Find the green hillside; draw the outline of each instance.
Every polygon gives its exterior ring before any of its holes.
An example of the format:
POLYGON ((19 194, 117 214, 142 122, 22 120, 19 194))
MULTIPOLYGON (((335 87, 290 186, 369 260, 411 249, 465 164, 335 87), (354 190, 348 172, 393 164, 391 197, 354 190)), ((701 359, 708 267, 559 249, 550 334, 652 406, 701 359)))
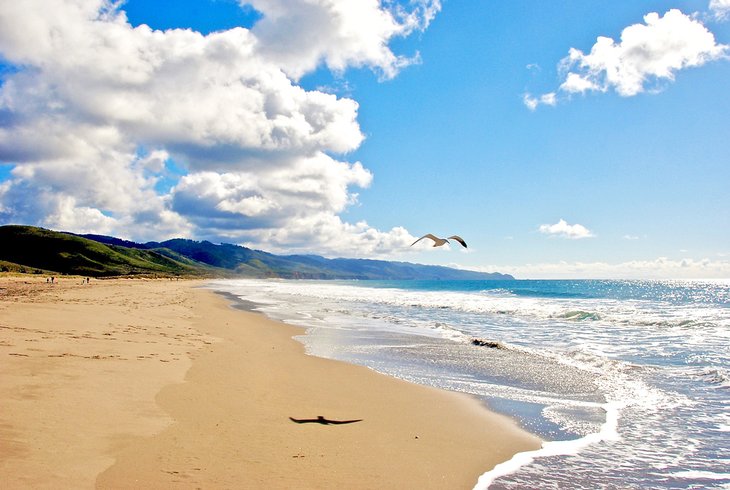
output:
POLYGON ((512 276, 496 273, 484 273, 438 266, 364 259, 330 259, 314 255, 298 255, 282 256, 231 244, 214 244, 210 242, 179 239, 142 244, 103 235, 77 235, 28 226, 8 225, 0 227, 0 270, 22 270, 40 273, 51 272, 89 276, 151 275, 166 276, 286 278, 313 279, 406 280, 512 280, 512 276))
POLYGON ((187 276, 193 275, 200 276, 221 275, 212 267, 195 261, 169 250, 139 249, 103 244, 86 238, 36 227, 10 225, 0 227, 0 260, 9 263, 4 266, 9 270, 14 270, 13 263, 29 272, 44 271, 52 271, 57 273, 99 277, 104 276, 138 275, 187 276))

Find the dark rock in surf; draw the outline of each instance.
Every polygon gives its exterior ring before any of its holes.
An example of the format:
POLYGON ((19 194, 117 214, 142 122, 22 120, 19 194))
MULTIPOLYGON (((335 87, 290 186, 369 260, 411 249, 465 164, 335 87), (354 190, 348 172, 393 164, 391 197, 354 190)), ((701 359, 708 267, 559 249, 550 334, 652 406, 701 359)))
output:
POLYGON ((477 346, 498 349, 505 349, 504 345, 498 342, 494 341, 490 341, 482 339, 477 338, 473 338, 471 342, 472 344, 477 346))

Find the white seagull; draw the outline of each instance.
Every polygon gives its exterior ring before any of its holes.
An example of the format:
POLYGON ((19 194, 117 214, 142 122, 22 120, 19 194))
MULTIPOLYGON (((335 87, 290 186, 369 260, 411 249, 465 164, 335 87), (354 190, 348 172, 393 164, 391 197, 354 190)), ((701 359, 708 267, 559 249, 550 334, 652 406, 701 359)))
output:
POLYGON ((448 241, 452 239, 460 243, 464 248, 468 248, 466 242, 460 237, 456 235, 453 235, 447 238, 448 239, 440 238, 430 233, 421 237, 411 244, 412 247, 414 245, 425 238, 431 239, 434 243, 433 247, 438 247, 443 245, 447 243, 451 243, 448 241))

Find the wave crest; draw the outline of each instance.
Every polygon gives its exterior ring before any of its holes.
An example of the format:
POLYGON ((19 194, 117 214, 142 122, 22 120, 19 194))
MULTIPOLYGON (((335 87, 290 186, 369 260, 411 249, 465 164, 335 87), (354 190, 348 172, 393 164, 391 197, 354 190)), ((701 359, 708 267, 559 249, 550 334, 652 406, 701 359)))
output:
POLYGON ((580 310, 573 310, 562 313, 556 316, 558 318, 574 321, 594 321, 601 320, 601 315, 595 312, 586 311, 580 310))

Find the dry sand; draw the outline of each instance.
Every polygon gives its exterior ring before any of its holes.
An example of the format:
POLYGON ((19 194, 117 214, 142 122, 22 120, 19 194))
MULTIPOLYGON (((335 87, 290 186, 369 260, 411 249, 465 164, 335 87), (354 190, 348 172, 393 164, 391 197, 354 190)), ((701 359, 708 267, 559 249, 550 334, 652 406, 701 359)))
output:
POLYGON ((473 398, 402 382, 361 367, 308 356, 292 336, 303 333, 300 329, 269 320, 261 315, 232 309, 225 298, 199 287, 201 282, 154 280, 94 280, 82 286, 81 279, 61 278, 60 284, 47 284, 44 277, 0 278, 0 488, 287 488, 472 488, 480 474, 519 451, 539 448, 540 440, 518 429, 510 419, 492 414, 473 398), (347 424, 296 423, 289 419, 315 420, 320 416, 329 421, 360 420, 347 424))

